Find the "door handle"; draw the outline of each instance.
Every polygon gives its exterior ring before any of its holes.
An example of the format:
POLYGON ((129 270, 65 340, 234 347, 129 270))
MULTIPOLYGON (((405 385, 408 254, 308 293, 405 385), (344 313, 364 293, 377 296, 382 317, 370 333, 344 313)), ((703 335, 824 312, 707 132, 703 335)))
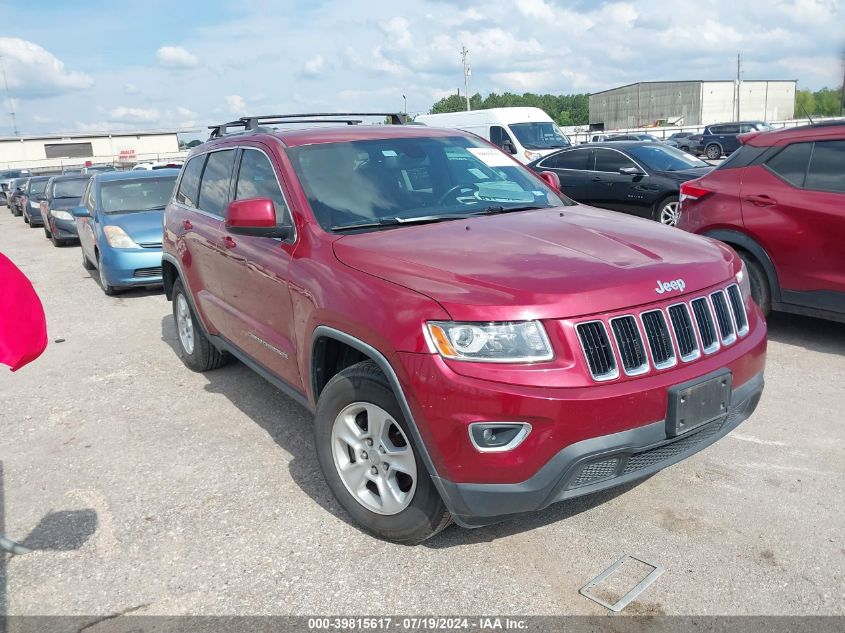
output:
POLYGON ((595 176, 590 179, 594 182, 600 182, 602 181, 601 177, 595 176))
POLYGON ((223 244, 227 249, 231 249, 236 247, 237 244, 233 238, 229 236, 225 236, 223 239, 223 244))
POLYGON ((764 194, 754 195, 745 196, 743 199, 747 202, 759 207, 772 206, 778 203, 777 201, 769 196, 764 194))
POLYGON ((192 223, 188 220, 183 220, 182 223, 183 229, 187 230, 191 230, 193 228, 192 223))

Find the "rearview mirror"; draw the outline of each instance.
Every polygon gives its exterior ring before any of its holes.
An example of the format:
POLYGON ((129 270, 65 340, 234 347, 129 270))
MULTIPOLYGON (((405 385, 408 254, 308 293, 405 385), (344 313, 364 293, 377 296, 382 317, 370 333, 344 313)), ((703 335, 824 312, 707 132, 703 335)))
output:
POLYGON ((74 217, 82 218, 86 217, 90 217, 90 214, 86 206, 81 206, 79 207, 75 207, 69 210, 74 217))
POLYGON ((539 174, 540 178, 541 178, 554 190, 561 193, 561 185, 559 177, 555 172, 548 171, 544 171, 539 174))
POLYGON ((291 226, 278 226, 273 201, 268 198, 254 198, 243 200, 235 200, 228 205, 225 226, 228 231, 235 234, 286 239, 291 235, 291 226))
POLYGON ((517 150, 512 141, 508 140, 504 140, 502 144, 502 149, 507 152, 513 155, 517 154, 517 150))
POLYGON ((643 171, 635 166, 630 167, 625 167, 619 168, 619 173, 627 175, 637 176, 638 175, 645 175, 643 171))

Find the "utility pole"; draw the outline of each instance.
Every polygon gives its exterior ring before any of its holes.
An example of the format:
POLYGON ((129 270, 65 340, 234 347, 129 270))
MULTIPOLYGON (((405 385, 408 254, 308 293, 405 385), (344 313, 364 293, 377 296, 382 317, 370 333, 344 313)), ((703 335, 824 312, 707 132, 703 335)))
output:
POLYGON ((14 137, 19 135, 12 100, 9 91, 5 67, 2 56, 0 56, 0 69, 2 69, 2 73, 5 92, 7 100, 14 133, 14 137))
POLYGON ((407 119, 407 100, 406 95, 403 94, 402 97, 403 97, 404 107, 404 113, 407 119))
POLYGON ((843 116, 843 109, 845 109, 845 54, 844 52, 842 57, 843 67, 843 82, 840 91, 840 116, 843 116))
POLYGON ((471 73, 471 69, 467 63, 467 57, 469 50, 462 44, 461 54, 462 58, 464 81, 465 90, 466 106, 466 110, 470 112, 470 99, 468 89, 468 78, 471 73))
POLYGON ((737 55, 737 63, 736 86, 736 118, 737 122, 740 121, 740 99, 741 77, 741 57, 739 53, 737 55))

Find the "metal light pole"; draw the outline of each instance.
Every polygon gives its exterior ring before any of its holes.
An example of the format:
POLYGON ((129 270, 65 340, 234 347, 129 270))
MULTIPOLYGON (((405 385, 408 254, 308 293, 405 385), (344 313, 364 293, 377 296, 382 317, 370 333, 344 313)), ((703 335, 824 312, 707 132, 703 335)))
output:
POLYGON ((740 122, 740 103, 741 73, 741 60, 739 52, 737 55, 737 64, 736 87, 736 120, 740 122))
POLYGON ((404 107, 404 112, 406 119, 407 117, 407 112, 408 114, 407 105, 407 100, 406 95, 403 94, 402 97, 403 97, 404 107))
POLYGON ((469 67, 467 63, 467 56, 469 51, 466 47, 462 45, 461 54, 462 58, 464 81, 465 88, 466 108, 467 111, 470 111, 470 99, 468 91, 468 77, 470 73, 469 67))

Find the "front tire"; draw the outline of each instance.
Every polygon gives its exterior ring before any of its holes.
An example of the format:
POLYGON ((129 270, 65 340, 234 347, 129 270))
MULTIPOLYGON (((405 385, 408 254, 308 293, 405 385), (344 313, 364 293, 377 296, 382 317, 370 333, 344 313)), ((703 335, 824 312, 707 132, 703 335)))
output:
POLYGON ((54 247, 64 247, 66 244, 66 240, 57 238, 53 232, 51 232, 49 236, 52 243, 54 247))
POLYGON ((178 279, 173 283, 172 294, 173 313, 177 331, 177 338, 182 360, 187 367, 196 372, 203 372, 219 368, 228 363, 229 357, 227 353, 219 350, 210 342, 201 327, 188 298, 183 283, 178 279))
POLYGON ((103 261, 101 255, 98 255, 98 263, 97 265, 99 282, 104 293, 108 296, 114 296, 118 294, 118 290, 116 287, 109 284, 105 276, 103 261))
POLYGON ((85 254, 84 250, 80 248, 80 250, 82 253, 82 264, 84 269, 89 271, 94 269, 95 267, 89 260, 85 254))
POLYGON ((373 361, 363 361, 341 371, 330 380, 320 395, 315 418, 315 437, 318 460, 331 491, 342 506, 363 528, 380 538, 402 544, 417 544, 440 532, 449 524, 451 517, 430 477, 396 398, 385 376, 373 361))
POLYGON ((771 311, 771 290, 767 276, 761 265, 753 257, 743 252, 739 252, 740 256, 745 264, 749 279, 752 297, 761 310, 764 316, 768 316, 771 311))

